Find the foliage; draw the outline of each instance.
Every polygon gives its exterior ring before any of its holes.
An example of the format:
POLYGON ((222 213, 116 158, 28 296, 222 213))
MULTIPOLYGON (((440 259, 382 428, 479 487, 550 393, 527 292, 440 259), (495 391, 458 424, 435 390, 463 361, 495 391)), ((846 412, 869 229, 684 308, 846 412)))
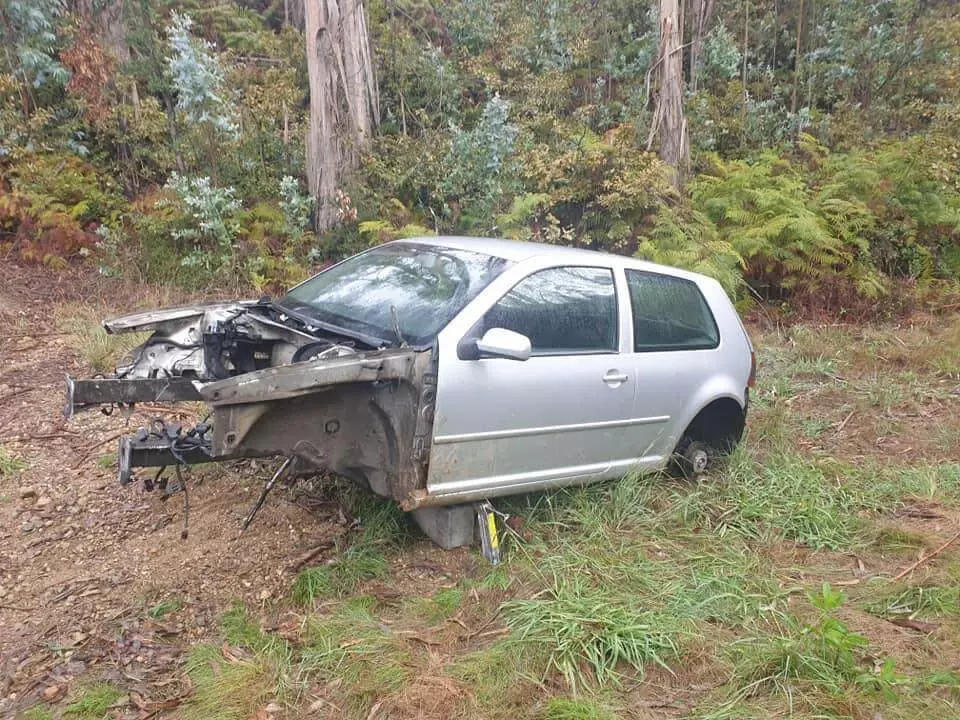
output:
POLYGON ((722 21, 717 23, 705 38, 701 60, 704 79, 709 84, 711 80, 722 81, 736 77, 741 67, 742 55, 732 36, 722 21))
POLYGON ((83 689, 74 701, 65 708, 63 712, 64 716, 81 720, 99 720, 107 714, 111 706, 124 695, 122 691, 110 682, 99 682, 83 689))
POLYGON ((825 583, 819 593, 809 595, 809 599, 817 612, 816 622, 800 624, 795 618, 789 618, 783 635, 738 643, 736 649, 750 660, 743 666, 741 680, 749 683, 748 687, 769 686, 783 693, 791 692, 789 684, 796 680, 809 682, 823 687, 830 692, 839 694, 852 685, 882 692, 896 698, 896 686, 901 679, 895 671, 895 662, 890 658, 881 662, 879 672, 873 672, 866 664, 867 639, 851 630, 848 626, 836 617, 836 612, 845 601, 845 596, 825 583))
MULTIPOLYGON (((368 6, 383 117, 358 170, 344 182, 337 228, 317 238, 307 231, 313 209, 302 189, 304 142, 309 97, 295 6, 219 4, 198 0, 175 10, 158 0, 136 3, 110 31, 111 8, 99 3, 68 8, 58 0, 17 0, 3 5, 0 29, 7 52, 0 74, 0 159, 7 182, 0 189, 0 243, 30 261, 58 264, 94 259, 107 273, 135 267, 142 276, 199 286, 224 270, 259 292, 279 290, 317 263, 330 261, 380 242, 421 232, 492 234, 613 251, 685 267, 717 277, 728 291, 844 313, 890 295, 883 307, 904 310, 960 278, 960 132, 960 15, 955 4, 926 5, 909 0, 806 3, 803 18, 796 3, 722 0, 704 32, 698 63, 698 90, 685 98, 695 172, 687 189, 673 190, 666 169, 646 149, 656 88, 654 67, 659 31, 655 6, 618 1, 590 5, 558 0, 531 6, 512 0, 399 5, 373 0, 368 6)), ((685 67, 689 68, 695 20, 690 12, 681 31, 685 67)))
POLYGON ((209 271, 229 269, 233 256, 234 242, 239 226, 231 216, 241 207, 232 187, 222 188, 214 187, 210 177, 183 177, 173 172, 165 187, 175 194, 180 211, 185 219, 184 225, 172 233, 174 238, 192 244, 192 250, 180 261, 187 266, 202 266, 209 271))
POLYGON ((3 445, 0 445, 0 477, 13 477, 27 467, 26 463, 3 445))
POLYGON ((207 41, 193 37, 191 33, 193 22, 188 15, 173 13, 167 33, 171 55, 166 59, 172 85, 177 88, 177 107, 186 113, 192 124, 208 124, 223 132, 233 134, 238 131, 228 104, 228 99, 224 97, 224 81, 223 72, 212 52, 213 46, 207 41))
POLYGON ((62 0, 12 0, 4 5, 0 27, 9 72, 25 86, 22 92, 29 93, 28 88, 39 88, 49 82, 62 85, 68 80, 68 73, 56 57, 57 35, 57 21, 64 14, 65 6, 62 0))
POLYGON ((445 165, 449 168, 441 187, 446 197, 456 201, 460 208, 461 216, 454 220, 465 228, 489 229, 482 224, 487 222, 492 211, 509 188, 509 181, 513 173, 509 165, 517 138, 518 130, 508 119, 509 103, 496 95, 485 104, 479 122, 472 130, 455 129, 451 140, 449 153, 445 165))
POLYGON ((559 672, 573 690, 587 683, 603 683, 615 681, 618 676, 617 666, 622 663, 641 673, 648 662, 666 666, 666 661, 679 652, 675 635, 678 629, 669 617, 611 598, 588 586, 578 576, 554 578, 550 590, 539 599, 511 601, 503 609, 508 626, 513 630, 516 644, 542 645, 549 648, 548 670, 559 672))
POLYGON ((298 240, 307 229, 309 225, 314 202, 312 197, 300 193, 299 186, 295 178, 285 175, 281 180, 279 189, 280 195, 280 205, 284 218, 284 228, 287 235, 291 240, 298 240))

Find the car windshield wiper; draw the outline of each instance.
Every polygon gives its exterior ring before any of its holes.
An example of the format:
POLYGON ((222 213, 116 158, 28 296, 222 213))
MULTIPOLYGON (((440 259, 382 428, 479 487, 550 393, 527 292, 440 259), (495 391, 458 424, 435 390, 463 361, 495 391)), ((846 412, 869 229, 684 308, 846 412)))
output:
POLYGON ((320 320, 314 316, 299 310, 294 310, 276 301, 269 301, 269 305, 277 312, 290 317, 303 324, 308 330, 317 329, 355 339, 371 347, 375 348, 383 346, 386 341, 382 338, 351 330, 335 324, 320 320))
POLYGON ((399 348, 407 347, 408 345, 403 336, 401 330, 399 316, 395 305, 390 305, 390 313, 394 331, 399 348))

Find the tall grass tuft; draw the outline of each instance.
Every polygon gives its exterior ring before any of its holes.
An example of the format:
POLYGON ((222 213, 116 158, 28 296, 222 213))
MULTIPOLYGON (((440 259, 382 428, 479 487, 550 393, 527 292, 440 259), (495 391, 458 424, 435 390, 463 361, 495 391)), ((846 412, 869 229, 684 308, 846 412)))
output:
POLYGON ((577 575, 564 577, 554 576, 552 586, 533 599, 508 601, 502 608, 506 622, 513 632, 512 641, 518 645, 533 644, 547 649, 547 670, 560 672, 572 689, 595 683, 616 682, 619 677, 618 666, 622 663, 642 675, 646 664, 653 662, 668 669, 667 661, 678 654, 677 636, 683 629, 672 615, 647 610, 604 589, 591 586, 577 575))

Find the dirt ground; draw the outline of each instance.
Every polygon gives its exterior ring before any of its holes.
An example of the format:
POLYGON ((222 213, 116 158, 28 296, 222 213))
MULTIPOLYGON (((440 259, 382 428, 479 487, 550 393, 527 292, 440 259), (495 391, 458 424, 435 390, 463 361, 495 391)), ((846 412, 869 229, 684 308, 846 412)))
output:
MULTIPOLYGON (((89 410, 68 421, 63 416, 65 374, 84 378, 94 373, 55 325, 50 310, 59 303, 81 299, 115 307, 145 302, 141 292, 118 281, 82 274, 15 266, 0 260, 0 440, 0 444, 27 465, 12 477, 0 475, 0 717, 15 717, 18 709, 66 694, 70 681, 99 665, 100 676, 138 682, 142 706, 162 711, 162 702, 181 691, 177 666, 185 648, 215 630, 217 617, 237 598, 252 608, 287 592, 297 569, 297 558, 344 532, 345 518, 336 504, 306 506, 272 495, 248 530, 238 537, 239 527, 274 465, 246 463, 229 471, 207 471, 190 483, 189 536, 182 541, 183 514, 181 493, 162 501, 159 492, 144 493, 139 482, 120 487, 111 460, 119 433, 132 431, 170 408, 139 407, 130 419, 89 410), (161 601, 183 603, 176 625, 149 620, 147 609, 161 601)), ((410 573, 423 573, 422 558, 411 555, 410 573)), ((433 562, 426 570, 443 577, 445 569, 433 562)), ((460 553, 446 559, 460 563, 460 553)))

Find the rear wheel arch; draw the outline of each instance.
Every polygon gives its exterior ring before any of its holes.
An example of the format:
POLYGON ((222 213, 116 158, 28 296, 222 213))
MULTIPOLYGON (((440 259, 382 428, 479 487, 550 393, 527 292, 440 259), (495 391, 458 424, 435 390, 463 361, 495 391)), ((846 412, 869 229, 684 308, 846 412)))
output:
POLYGON ((745 425, 745 410, 735 398, 723 397, 712 401, 700 410, 683 431, 674 453, 681 456, 691 443, 701 443, 710 448, 713 454, 720 456, 729 454, 741 440, 745 425))

